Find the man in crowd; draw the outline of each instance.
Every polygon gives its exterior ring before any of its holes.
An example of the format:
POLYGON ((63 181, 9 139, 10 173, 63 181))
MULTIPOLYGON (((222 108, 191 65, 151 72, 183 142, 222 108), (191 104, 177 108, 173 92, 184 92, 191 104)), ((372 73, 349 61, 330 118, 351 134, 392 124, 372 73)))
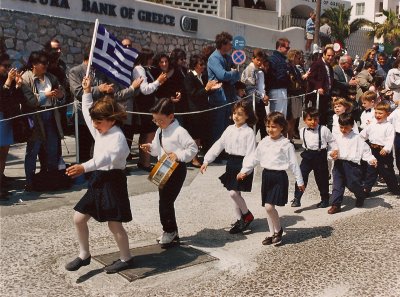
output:
MULTIPOLYGON (((207 66, 208 80, 217 80, 218 82, 222 82, 222 88, 215 90, 209 97, 209 103, 211 107, 216 107, 221 106, 227 103, 235 101, 236 97, 234 83, 240 80, 240 74, 234 67, 230 54, 232 47, 232 36, 226 32, 222 32, 216 36, 216 50, 211 55, 208 60, 207 66)), ((231 107, 225 107, 216 110, 211 113, 212 135, 210 141, 211 146, 215 141, 219 139, 225 129, 228 125, 231 107)))
POLYGON ((333 69, 331 65, 333 61, 335 53, 332 47, 326 47, 323 52, 323 56, 311 65, 310 74, 308 78, 310 90, 317 90, 319 97, 319 105, 318 109, 320 114, 319 123, 322 125, 328 125, 328 115, 330 107, 331 99, 331 93, 334 81, 334 76, 333 69))
POLYGON ((287 93, 287 89, 289 84, 288 65, 286 61, 286 56, 290 48, 290 41, 285 38, 279 38, 276 43, 276 49, 273 53, 268 59, 269 63, 269 68, 267 74, 267 78, 269 89, 268 95, 270 99, 270 112, 276 111, 280 112, 284 114, 286 119, 288 102, 287 93))

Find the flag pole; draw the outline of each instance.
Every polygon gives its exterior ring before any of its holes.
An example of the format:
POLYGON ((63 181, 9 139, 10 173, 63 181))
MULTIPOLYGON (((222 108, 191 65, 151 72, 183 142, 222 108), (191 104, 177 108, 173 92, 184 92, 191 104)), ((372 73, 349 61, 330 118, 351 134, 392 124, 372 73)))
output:
MULTIPOLYGON (((74 116, 75 128, 75 136, 76 156, 76 162, 78 165, 80 161, 79 156, 80 152, 79 149, 79 137, 78 124, 79 126, 78 119, 78 104, 74 104, 74 109, 75 118, 74 116)), ((87 67, 86 73, 86 77, 90 75, 89 74, 92 62, 93 52, 96 41, 97 35, 97 33, 99 22, 96 18, 93 34, 90 52, 89 57, 89 61, 87 67)))
POLYGON ((89 76, 89 73, 92 62, 94 48, 95 46, 97 36, 97 32, 99 24, 99 20, 97 19, 96 19, 94 28, 92 40, 89 57, 88 65, 86 73, 86 76, 89 76))

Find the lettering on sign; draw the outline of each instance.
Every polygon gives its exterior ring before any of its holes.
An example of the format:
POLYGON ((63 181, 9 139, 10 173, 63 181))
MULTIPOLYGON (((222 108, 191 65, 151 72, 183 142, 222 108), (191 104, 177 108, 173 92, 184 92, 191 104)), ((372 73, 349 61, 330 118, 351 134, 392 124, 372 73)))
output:
MULTIPOLYGON (((123 6, 118 9, 117 5, 110 3, 88 0, 82 0, 82 7, 81 11, 98 15, 102 15, 114 17, 120 17, 123 19, 133 19, 136 11, 134 8, 128 7, 123 6)), ((175 16, 171 15, 154 12, 150 11, 141 10, 137 13, 139 21, 163 25, 171 26, 175 26, 175 16)), ((36 4, 47 5, 61 8, 70 9, 69 5, 68 0, 18 0, 20 1, 32 3, 36 4)), ((187 32, 197 32, 197 20, 192 18, 193 22, 187 32)))
POLYGON ((57 7, 61 8, 70 9, 70 7, 68 1, 69 0, 20 0, 24 2, 37 3, 44 5, 48 5, 50 6, 57 7))

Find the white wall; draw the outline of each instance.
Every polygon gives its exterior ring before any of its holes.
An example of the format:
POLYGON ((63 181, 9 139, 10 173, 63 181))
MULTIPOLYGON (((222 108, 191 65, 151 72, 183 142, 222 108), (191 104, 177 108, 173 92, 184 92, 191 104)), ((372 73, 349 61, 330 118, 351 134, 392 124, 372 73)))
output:
MULTIPOLYGON (((71 0, 67 1, 70 7, 69 9, 55 7, 51 7, 50 4, 44 5, 37 3, 28 2, 23 0, 0 0, 0 9, 14 10, 42 15, 48 15, 63 18, 90 22, 94 22, 97 17, 101 23, 141 30, 190 37, 195 39, 214 40, 217 33, 224 31, 230 32, 233 35, 240 35, 244 36, 248 46, 257 47, 268 49, 274 49, 276 40, 281 37, 285 37, 289 39, 293 48, 304 48, 304 30, 300 28, 292 28, 281 31, 264 28, 211 16, 142 1, 126 0, 103 0, 100 2, 115 6, 116 16, 109 16, 96 14, 89 12, 82 11, 82 1, 71 0), (175 25, 173 26, 142 21, 138 20, 138 13, 140 10, 156 13, 164 16, 169 15, 175 17, 175 25), (180 20, 182 16, 189 16, 198 19, 198 32, 192 33, 184 32, 179 25, 180 20), (132 19, 122 18, 119 11, 124 7, 135 10, 132 19)), ((89 1, 92 3, 101 1, 89 1)))
POLYGON ((271 11, 255 9, 238 7, 232 7, 232 19, 239 22, 251 24, 263 27, 277 30, 279 21, 278 17, 278 13, 275 11, 271 11))

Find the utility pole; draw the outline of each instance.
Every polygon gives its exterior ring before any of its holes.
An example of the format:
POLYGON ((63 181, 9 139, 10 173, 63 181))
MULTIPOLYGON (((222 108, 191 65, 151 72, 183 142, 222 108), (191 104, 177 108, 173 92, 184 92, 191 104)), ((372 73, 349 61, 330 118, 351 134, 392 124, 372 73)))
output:
POLYGON ((317 0, 316 3, 316 11, 315 9, 316 14, 315 27, 315 31, 313 43, 319 45, 319 40, 320 24, 321 6, 321 0, 317 0))

